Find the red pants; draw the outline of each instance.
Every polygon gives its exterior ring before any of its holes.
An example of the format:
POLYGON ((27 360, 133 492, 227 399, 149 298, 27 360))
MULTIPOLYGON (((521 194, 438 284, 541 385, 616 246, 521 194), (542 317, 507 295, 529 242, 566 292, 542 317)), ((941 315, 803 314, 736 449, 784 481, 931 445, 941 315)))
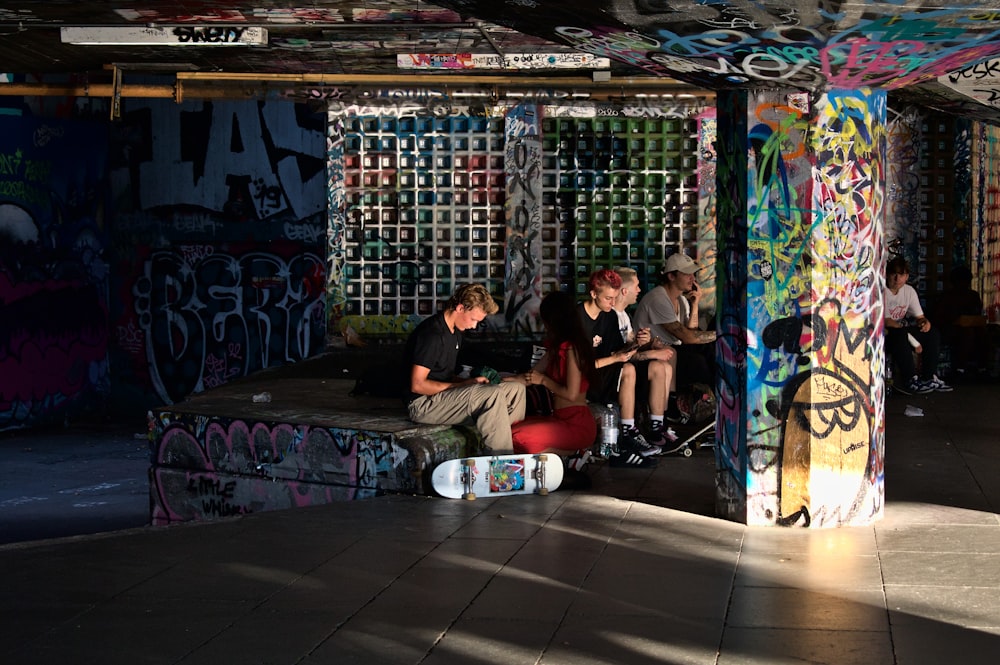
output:
POLYGON ((557 410, 550 416, 531 416, 512 425, 513 449, 519 453, 535 453, 555 448, 571 451, 575 451, 590 448, 595 441, 597 429, 596 420, 588 406, 582 405, 562 408, 557 410))

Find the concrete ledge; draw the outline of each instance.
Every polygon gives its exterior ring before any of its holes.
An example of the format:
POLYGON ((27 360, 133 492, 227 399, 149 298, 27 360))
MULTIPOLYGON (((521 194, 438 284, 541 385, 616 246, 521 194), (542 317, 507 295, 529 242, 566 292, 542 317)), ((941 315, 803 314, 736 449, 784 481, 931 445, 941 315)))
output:
POLYGON ((152 424, 150 484, 151 522, 157 524, 206 519, 367 498, 389 493, 432 495, 429 479, 431 468, 445 460, 482 453, 480 433, 472 426, 420 426, 409 421, 402 403, 398 399, 350 396, 354 381, 345 379, 301 378, 303 368, 270 371, 194 396, 185 402, 156 410, 152 424), (252 396, 266 390, 271 394, 271 402, 255 403, 252 396))

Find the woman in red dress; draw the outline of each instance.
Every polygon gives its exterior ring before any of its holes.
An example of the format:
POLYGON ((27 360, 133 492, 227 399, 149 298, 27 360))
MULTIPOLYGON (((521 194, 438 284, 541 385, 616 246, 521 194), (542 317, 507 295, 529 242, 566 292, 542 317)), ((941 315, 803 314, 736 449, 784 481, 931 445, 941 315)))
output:
POLYGON ((554 413, 547 416, 530 416, 512 426, 513 448, 518 453, 538 453, 545 452, 567 455, 590 450, 596 438, 596 420, 587 404, 586 395, 593 370, 592 344, 584 332, 573 296, 564 292, 556 291, 545 295, 540 306, 540 317, 546 331, 545 354, 531 370, 512 379, 524 381, 528 385, 542 385, 553 394, 554 413))

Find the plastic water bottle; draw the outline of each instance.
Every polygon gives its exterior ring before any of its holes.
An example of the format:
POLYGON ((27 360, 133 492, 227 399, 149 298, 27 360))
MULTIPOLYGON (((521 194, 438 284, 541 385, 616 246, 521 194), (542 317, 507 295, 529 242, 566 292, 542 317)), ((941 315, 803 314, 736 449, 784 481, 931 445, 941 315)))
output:
POLYGON ((600 452, 601 456, 607 458, 617 451, 618 431, 618 421, 616 409, 613 404, 607 404, 602 415, 601 426, 601 443, 600 452))

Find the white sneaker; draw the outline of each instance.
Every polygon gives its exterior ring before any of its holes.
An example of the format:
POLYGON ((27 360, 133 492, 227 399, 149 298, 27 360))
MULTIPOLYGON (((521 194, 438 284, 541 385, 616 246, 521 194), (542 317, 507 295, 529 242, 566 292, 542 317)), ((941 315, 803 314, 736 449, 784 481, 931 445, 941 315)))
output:
POLYGON ((953 388, 942 380, 935 374, 929 379, 923 383, 933 390, 939 392, 949 392, 953 391, 953 388))

